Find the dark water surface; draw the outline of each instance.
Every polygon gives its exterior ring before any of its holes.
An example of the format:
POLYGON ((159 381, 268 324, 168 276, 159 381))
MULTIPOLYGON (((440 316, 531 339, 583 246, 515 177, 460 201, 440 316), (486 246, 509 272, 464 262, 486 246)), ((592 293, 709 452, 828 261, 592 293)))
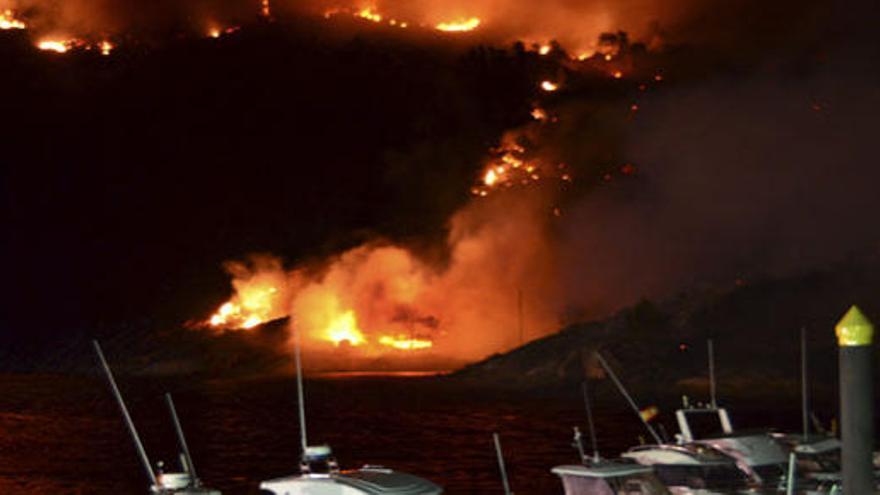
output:
MULTIPOLYGON (((306 380, 309 443, 330 443, 342 467, 356 468, 365 463, 380 464, 423 476, 445 487, 449 494, 502 493, 491 435, 493 431, 500 432, 513 490, 521 494, 560 494, 561 486, 548 469, 554 465, 577 462, 571 443, 571 427, 579 424, 584 432, 586 422, 580 397, 521 398, 510 394, 467 391, 444 383, 438 378, 414 376, 337 375, 306 380)), ((99 494, 146 493, 147 480, 106 383, 102 378, 35 375, 5 375, 0 378, 0 493, 99 494)), ((152 461, 162 459, 176 466, 176 441, 162 395, 172 391, 201 479, 228 494, 253 494, 259 480, 296 473, 299 450, 295 381, 291 378, 194 382, 121 376, 117 378, 152 461)), ((617 403, 595 410, 602 450, 613 455, 634 444, 643 430, 630 412, 617 403)), ((796 408, 781 413, 750 415, 762 423, 740 426, 795 426, 798 416, 796 408)))

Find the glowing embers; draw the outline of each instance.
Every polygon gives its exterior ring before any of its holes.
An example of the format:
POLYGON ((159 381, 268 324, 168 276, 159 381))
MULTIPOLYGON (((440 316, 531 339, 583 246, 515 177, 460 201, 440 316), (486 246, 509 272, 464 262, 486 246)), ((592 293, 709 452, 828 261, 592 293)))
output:
POLYGON ((550 165, 540 160, 528 158, 526 149, 515 142, 507 141, 497 148, 492 150, 492 157, 480 177, 480 183, 471 190, 472 194, 483 197, 488 196, 491 192, 500 188, 508 188, 517 185, 525 186, 540 181, 545 178, 557 178, 565 182, 571 182, 571 176, 566 165, 562 163, 550 165))
POLYGON ((534 107, 530 113, 533 119, 539 121, 547 121, 549 118, 549 116, 545 109, 538 107, 534 107))
POLYGON ((463 32, 472 31, 480 26, 481 22, 480 18, 472 17, 465 20, 460 20, 453 22, 445 22, 437 24, 435 28, 440 31, 447 32, 463 32))
POLYGON ((27 27, 26 23, 16 18, 14 12, 11 10, 6 10, 4 11, 0 11, 0 30, 26 29, 27 27))
POLYGON ((49 51, 57 53, 66 53, 75 46, 73 41, 65 40, 42 40, 37 43, 37 48, 44 51, 49 51))
POLYGON ((379 340, 379 344, 401 350, 415 350, 431 348, 433 346, 433 342, 429 340, 410 338, 403 336, 391 337, 393 336, 382 336, 379 340))
POLYGON ((37 42, 36 46, 39 50, 63 54, 76 50, 87 51, 97 51, 105 56, 109 56, 115 48, 115 44, 108 40, 103 40, 99 42, 92 42, 74 38, 72 39, 44 39, 37 42))
MULTIPOLYGON (((324 18, 329 19, 332 17, 341 15, 350 16, 377 24, 385 24, 399 28, 409 28, 410 22, 387 16, 383 14, 374 6, 367 6, 358 10, 354 10, 343 7, 335 7, 325 10, 323 14, 324 18)), ((476 17, 470 17, 448 22, 441 22, 433 26, 436 30, 449 33, 456 33, 472 31, 479 27, 481 23, 480 19, 476 17)), ((432 27, 428 24, 418 23, 419 27, 428 29, 432 27)))
POLYGON ((270 0, 261 0, 261 6, 260 13, 262 17, 267 18, 267 19, 271 17, 271 9, 270 0))
POLYGON ((112 52, 115 46, 112 42, 105 40, 98 44, 98 47, 102 55, 109 56, 112 52))
POLYGON ((254 284, 241 287, 233 299, 223 304, 210 318, 208 322, 210 326, 217 328, 232 329, 249 329, 273 319, 278 297, 278 290, 274 287, 254 284))
POLYGON ((377 23, 381 22, 383 19, 382 15, 375 11, 374 7, 367 7, 362 9, 355 14, 356 16, 369 21, 377 23))
POLYGON ((556 92, 559 88, 559 84, 555 82, 549 80, 545 80, 540 83, 540 87, 543 91, 548 92, 556 92))
POLYGON ((211 26, 207 32, 207 36, 211 38, 218 39, 225 35, 229 35, 237 32, 241 30, 241 26, 234 26, 226 28, 222 28, 217 26, 211 26))
POLYGON ((409 23, 405 21, 401 21, 394 18, 387 19, 373 7, 365 7, 357 11, 353 11, 349 9, 341 7, 335 7, 324 11, 323 15, 325 19, 340 15, 352 16, 356 18, 375 23, 386 23, 391 26, 404 29, 409 27, 409 23))

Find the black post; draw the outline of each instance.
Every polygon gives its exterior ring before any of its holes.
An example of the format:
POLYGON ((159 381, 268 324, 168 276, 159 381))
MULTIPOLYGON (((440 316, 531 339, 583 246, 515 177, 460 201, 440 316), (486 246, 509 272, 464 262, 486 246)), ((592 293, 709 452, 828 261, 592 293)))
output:
POLYGON ((835 328, 839 346, 839 361, 841 417, 843 495, 863 495, 874 492, 873 465, 872 461, 874 436, 873 413, 873 389, 872 354, 873 326, 857 307, 853 305, 835 328))

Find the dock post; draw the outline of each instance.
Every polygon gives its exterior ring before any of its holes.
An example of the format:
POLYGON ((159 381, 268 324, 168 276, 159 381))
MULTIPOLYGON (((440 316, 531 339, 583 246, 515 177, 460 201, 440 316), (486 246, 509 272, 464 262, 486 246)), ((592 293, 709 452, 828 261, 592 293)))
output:
POLYGON ((842 465, 843 495, 862 495, 874 492, 873 462, 874 420, 872 355, 873 325, 856 306, 852 306, 835 328, 839 349, 840 409, 841 417, 842 465))

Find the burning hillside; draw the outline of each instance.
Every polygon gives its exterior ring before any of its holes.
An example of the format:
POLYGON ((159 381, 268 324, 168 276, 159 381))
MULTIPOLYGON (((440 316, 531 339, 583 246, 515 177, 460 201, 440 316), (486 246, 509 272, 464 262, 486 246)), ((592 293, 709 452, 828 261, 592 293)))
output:
POLYGON ((547 205, 537 199, 502 197, 469 205, 452 219, 447 243, 448 259, 429 259, 408 248, 382 243, 372 243, 350 250, 320 264, 284 270, 277 259, 257 256, 246 263, 232 263, 226 266, 233 278, 234 296, 203 324, 220 330, 243 331, 272 319, 290 316, 293 327, 304 332, 306 347, 332 355, 334 350, 344 351, 344 356, 368 358, 414 352, 462 361, 476 359, 548 333, 555 328, 554 266, 544 232, 547 205))
MULTIPOLYGON (((0 0, 0 29, 27 29, 33 32, 35 40, 57 52, 62 45, 68 48, 98 45, 105 42, 185 35, 195 36, 209 34, 213 36, 233 27, 303 18, 330 20, 342 15, 395 30, 418 29, 448 35, 479 32, 479 42, 500 45, 521 41, 547 55, 552 44, 558 42, 576 59, 586 59, 602 49, 600 34, 624 30, 653 50, 667 43, 696 42, 722 40, 725 44, 745 26, 730 26, 730 18, 750 19, 750 11, 761 12, 772 21, 784 21, 784 25, 797 25, 793 20, 813 15, 818 7, 809 2, 773 10, 768 14, 762 3, 755 1, 736 6, 704 5, 694 0, 630 0, 623 2, 596 0, 575 3, 558 0, 538 4, 501 0, 418 0, 413 2, 342 0, 311 0, 304 2, 289 0, 226 0, 210 3, 199 0, 149 2, 149 6, 133 5, 132 0, 106 0, 97 4, 88 0, 0 0)), ((760 36, 780 36, 778 25, 762 26, 760 36)))
POLYGON ((13 77, 0 79, 7 125, 9 173, 14 231, 12 259, 38 258, 41 263, 15 264, 16 299, 56 300, 58 292, 80 294, 58 303, 58 320, 142 321, 159 328, 198 314, 201 327, 243 340, 288 317, 320 359, 475 360, 553 332, 564 323, 600 316, 621 306, 696 283, 726 283, 748 274, 827 261, 872 240, 861 228, 838 228, 849 211, 871 211, 841 191, 850 187, 865 199, 870 154, 858 145, 877 96, 855 84, 861 110, 841 103, 846 98, 814 73, 827 73, 822 29, 809 30, 817 12, 809 1, 770 12, 757 31, 738 24, 759 2, 733 7, 676 1, 500 2, 414 1, 160 1, 132 8, 131 0, 0 0, 0 42, 13 77), (788 51, 786 43, 766 43, 802 30, 810 34, 790 66, 766 61, 788 51), (817 226, 856 238, 831 249, 806 232, 817 226), (754 73, 755 85, 737 93, 724 86, 728 76, 754 73), (244 260, 226 265, 232 284, 205 276, 230 257, 244 260), (805 204, 812 213, 810 226, 793 220, 805 204), (836 160, 847 163, 830 174, 822 164, 836 160), (773 128, 755 125, 756 116, 768 116, 773 128), (829 122, 853 127, 838 134, 829 122), (826 206, 803 198, 830 198, 826 206), (45 295, 49 278, 60 285, 45 295), (278 255, 247 258, 254 251, 278 255), (823 150, 846 150, 830 158, 823 150))

